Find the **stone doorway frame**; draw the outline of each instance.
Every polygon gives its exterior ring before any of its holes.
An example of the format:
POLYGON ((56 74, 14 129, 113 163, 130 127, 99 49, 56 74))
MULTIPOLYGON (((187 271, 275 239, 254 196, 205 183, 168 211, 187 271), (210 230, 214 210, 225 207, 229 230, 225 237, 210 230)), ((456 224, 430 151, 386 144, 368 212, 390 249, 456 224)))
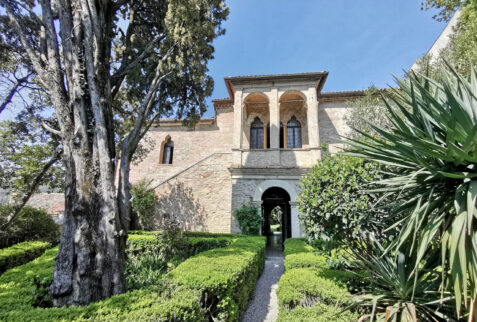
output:
POLYGON ((302 230, 299 224, 298 215, 299 212, 296 205, 297 191, 295 185, 288 182, 284 180, 276 180, 272 179, 270 180, 266 180, 262 182, 256 187, 252 202, 258 209, 262 209, 262 196, 265 191, 270 188, 275 187, 282 188, 287 192, 290 197, 290 203, 291 231, 291 238, 298 238, 302 236, 302 230))

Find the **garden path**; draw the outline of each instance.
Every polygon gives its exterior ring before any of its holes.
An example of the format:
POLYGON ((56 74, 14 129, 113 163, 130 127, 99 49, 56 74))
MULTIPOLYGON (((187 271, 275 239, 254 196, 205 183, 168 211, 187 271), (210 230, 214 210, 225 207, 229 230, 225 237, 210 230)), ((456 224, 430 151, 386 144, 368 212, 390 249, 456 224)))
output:
POLYGON ((263 271, 257 282, 255 290, 252 298, 248 305, 247 309, 242 318, 242 322, 257 322, 264 321, 269 322, 276 321, 278 314, 278 300, 276 292, 278 288, 278 282, 281 276, 284 272, 284 260, 281 245, 269 245, 266 250, 266 257, 265 266, 263 271))

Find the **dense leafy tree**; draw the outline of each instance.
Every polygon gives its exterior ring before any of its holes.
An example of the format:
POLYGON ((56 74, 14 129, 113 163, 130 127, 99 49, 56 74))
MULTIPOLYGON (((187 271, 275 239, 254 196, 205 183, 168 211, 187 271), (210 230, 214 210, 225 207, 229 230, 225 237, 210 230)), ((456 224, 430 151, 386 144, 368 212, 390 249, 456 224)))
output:
POLYGON ((452 64, 460 73, 470 75, 473 67, 477 65, 477 0, 457 1, 458 0, 428 1, 436 6, 439 2, 442 8, 441 17, 447 17, 453 14, 458 7, 461 10, 459 18, 451 36, 448 46, 441 51, 437 57, 430 57, 427 55, 419 60, 417 66, 417 72, 426 73, 433 76, 433 78, 443 77, 441 71, 445 68, 446 62, 452 64))
POLYGON ((428 10, 432 8, 435 8, 441 11, 438 14, 433 17, 439 21, 444 20, 449 20, 453 13, 458 9, 464 7, 469 4, 473 0, 425 0, 421 2, 421 4, 423 9, 428 10))
MULTIPOLYGON (((34 208, 29 206, 25 206, 21 210, 18 215, 6 229, 0 230, 0 248, 7 247, 20 242, 40 240, 47 241, 53 244, 57 244, 60 233, 59 225, 55 223, 51 216, 47 214, 45 210, 34 208)), ((7 220, 14 206, 8 205, 0 205, 0 224, 7 220)))
POLYGON ((50 191, 62 188, 64 180, 64 172, 60 162, 61 156, 61 145, 57 138, 53 137, 48 133, 41 129, 35 127, 25 121, 5 121, 0 124, 0 188, 7 190, 10 195, 10 201, 11 205, 9 214, 4 216, 5 220, 0 223, 0 230, 4 230, 13 222, 32 195, 35 192, 42 186, 50 191))
POLYGON ((126 233, 130 218, 130 193, 129 174, 131 162, 142 138, 158 117, 172 111, 192 123, 206 110, 204 98, 211 94, 213 82, 207 74, 207 63, 213 56, 212 41, 224 32, 220 25, 229 13, 222 0, 112 1, 108 0, 50 1, 0 0, 1 7, 0 26, 3 35, 1 45, 7 51, 18 53, 15 59, 22 64, 21 70, 41 88, 46 107, 51 107, 52 111, 38 113, 36 104, 29 113, 40 119, 45 115, 51 115, 51 122, 38 122, 48 131, 60 139, 65 177, 65 211, 61 241, 50 292, 55 305, 84 304, 126 291, 124 264, 126 233))
POLYGON ((377 124, 381 127, 388 128, 390 124, 388 117, 389 116, 386 108, 382 103, 381 96, 384 92, 373 87, 366 90, 364 97, 356 100, 347 101, 348 110, 345 119, 347 126, 352 130, 346 135, 352 138, 363 137, 362 132, 374 136, 379 136, 379 134, 370 126, 368 121, 372 120, 373 124, 377 124))
POLYGON ((301 189, 297 200, 300 213, 299 218, 305 229, 307 236, 313 239, 332 239, 340 244, 356 242, 363 234, 372 233, 378 238, 383 238, 383 231, 389 221, 387 210, 374 207, 380 198, 379 194, 365 191, 370 188, 369 183, 380 179, 382 175, 380 170, 376 163, 366 162, 363 159, 339 155, 329 155, 314 166, 309 174, 305 175, 301 182, 301 189))

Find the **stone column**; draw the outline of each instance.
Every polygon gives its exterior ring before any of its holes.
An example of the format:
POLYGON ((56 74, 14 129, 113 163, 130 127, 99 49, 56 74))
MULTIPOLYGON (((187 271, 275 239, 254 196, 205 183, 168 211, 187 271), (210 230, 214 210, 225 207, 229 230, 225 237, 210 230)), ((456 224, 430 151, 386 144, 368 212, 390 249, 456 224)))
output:
POLYGON ((279 149, 280 129, 280 113, 278 97, 278 92, 277 88, 273 88, 270 92, 269 98, 270 120, 270 149, 279 149))
POLYGON ((233 145, 234 149, 241 149, 242 147, 243 129, 243 113, 242 94, 242 90, 237 90, 235 91, 234 100, 234 106, 233 104, 234 112, 234 128, 233 145))
POLYGON ((309 152, 311 152, 314 164, 320 157, 320 147, 319 132, 318 105, 316 89, 315 87, 310 87, 307 92, 307 115, 308 135, 309 146, 313 150, 309 152))
POLYGON ((234 102, 233 109, 234 107, 233 134, 233 166, 241 166, 242 160, 242 152, 239 150, 242 148, 243 132, 243 113, 244 115, 243 106, 242 100, 243 96, 242 90, 236 89, 234 96, 234 102))
POLYGON ((297 203, 295 202, 290 202, 291 210, 291 230, 292 238, 297 238, 302 237, 303 233, 302 234, 302 229, 299 223, 298 215, 299 211, 297 207, 297 203))

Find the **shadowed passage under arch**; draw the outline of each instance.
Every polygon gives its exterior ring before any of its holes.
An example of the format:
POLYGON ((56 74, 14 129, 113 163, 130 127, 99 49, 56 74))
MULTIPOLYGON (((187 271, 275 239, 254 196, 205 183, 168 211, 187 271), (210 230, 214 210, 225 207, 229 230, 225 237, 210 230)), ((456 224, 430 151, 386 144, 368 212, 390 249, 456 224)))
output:
POLYGON ((283 243, 286 239, 291 237, 291 217, 290 196, 287 191, 279 187, 269 187, 262 195, 262 215, 264 219, 262 225, 262 235, 267 236, 267 243, 283 243), (276 222, 280 225, 278 231, 272 231, 271 224, 274 219, 272 216, 272 212, 274 212, 276 222))

